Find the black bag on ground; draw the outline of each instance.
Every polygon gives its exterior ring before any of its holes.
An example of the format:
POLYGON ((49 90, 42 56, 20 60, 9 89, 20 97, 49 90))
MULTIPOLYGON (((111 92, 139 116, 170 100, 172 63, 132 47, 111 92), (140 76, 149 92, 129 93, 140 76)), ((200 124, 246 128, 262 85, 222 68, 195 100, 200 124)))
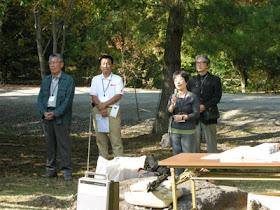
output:
POLYGON ((158 172, 160 176, 161 175, 170 175, 170 169, 165 166, 158 166, 158 162, 155 158, 154 155, 150 155, 148 158, 148 164, 146 170, 154 172, 158 172))
POLYGON ((219 112, 218 107, 212 107, 207 110, 205 110, 203 114, 204 114, 204 120, 208 121, 209 120, 217 120, 220 116, 219 112))

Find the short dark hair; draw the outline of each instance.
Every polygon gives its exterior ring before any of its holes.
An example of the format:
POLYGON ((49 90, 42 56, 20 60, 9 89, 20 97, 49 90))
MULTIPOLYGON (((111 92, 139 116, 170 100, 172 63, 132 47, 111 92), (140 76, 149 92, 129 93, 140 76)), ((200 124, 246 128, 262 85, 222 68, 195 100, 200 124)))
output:
POLYGON ((186 72, 182 71, 176 71, 173 75, 173 82, 178 75, 179 75, 183 77, 186 83, 189 81, 189 76, 186 72))
POLYGON ((102 55, 99 59, 99 64, 101 64, 101 60, 104 59, 110 59, 113 65, 114 62, 113 57, 112 57, 109 55, 102 55))
POLYGON ((205 58, 204 59, 207 64, 210 64, 210 59, 205 55, 201 54, 201 55, 196 56, 195 62, 197 62, 198 58, 203 57, 201 58, 205 58))

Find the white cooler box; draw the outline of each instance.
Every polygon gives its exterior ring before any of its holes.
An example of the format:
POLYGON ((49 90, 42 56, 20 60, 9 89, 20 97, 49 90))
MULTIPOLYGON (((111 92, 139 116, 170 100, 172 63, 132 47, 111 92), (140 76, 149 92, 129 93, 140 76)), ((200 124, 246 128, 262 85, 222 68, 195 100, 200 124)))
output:
POLYGON ((109 180, 108 175, 98 174, 91 172, 86 172, 86 175, 78 180, 78 184, 77 205, 77 210, 119 210, 119 182, 116 182, 109 180), (88 175, 97 175, 93 178, 89 178, 88 175))

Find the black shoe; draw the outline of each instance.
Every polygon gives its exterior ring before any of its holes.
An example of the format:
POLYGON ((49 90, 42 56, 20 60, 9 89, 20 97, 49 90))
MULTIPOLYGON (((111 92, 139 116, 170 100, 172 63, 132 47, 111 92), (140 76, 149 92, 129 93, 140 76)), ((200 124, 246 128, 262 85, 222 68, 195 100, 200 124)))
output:
POLYGON ((64 178, 65 181, 71 181, 72 179, 72 175, 65 175, 64 178))
POLYGON ((42 175, 43 178, 53 178, 57 177, 57 173, 51 174, 45 173, 47 174, 42 175))

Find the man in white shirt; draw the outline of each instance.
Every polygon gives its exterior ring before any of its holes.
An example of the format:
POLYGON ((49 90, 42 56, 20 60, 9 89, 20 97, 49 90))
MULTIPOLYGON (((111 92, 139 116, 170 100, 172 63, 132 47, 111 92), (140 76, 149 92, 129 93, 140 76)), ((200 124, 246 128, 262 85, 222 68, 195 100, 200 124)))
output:
POLYGON ((119 102, 123 95, 123 82, 121 77, 112 73, 113 65, 113 58, 108 55, 103 55, 99 60, 100 67, 102 74, 96 76, 92 79, 91 86, 90 95, 91 95, 93 104, 95 105, 92 110, 93 122, 94 127, 96 134, 96 141, 99 151, 99 155, 107 159, 108 159, 108 136, 110 139, 113 151, 115 157, 123 155, 123 147, 121 137, 121 115, 119 109, 119 102), (110 121, 109 122, 109 130, 106 124, 106 120, 110 121))

